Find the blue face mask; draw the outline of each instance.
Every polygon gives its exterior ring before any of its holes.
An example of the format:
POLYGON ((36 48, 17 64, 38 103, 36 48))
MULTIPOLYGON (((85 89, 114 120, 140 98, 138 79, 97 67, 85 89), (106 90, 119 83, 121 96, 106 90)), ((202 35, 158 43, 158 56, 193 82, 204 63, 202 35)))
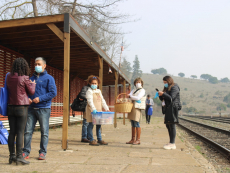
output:
POLYGON ((35 70, 37 73, 41 73, 43 71, 42 66, 35 66, 35 70))
POLYGON ((168 88, 168 83, 164 84, 164 87, 167 88, 168 88))
POLYGON ((93 89, 97 89, 97 85, 91 85, 92 90, 93 89))

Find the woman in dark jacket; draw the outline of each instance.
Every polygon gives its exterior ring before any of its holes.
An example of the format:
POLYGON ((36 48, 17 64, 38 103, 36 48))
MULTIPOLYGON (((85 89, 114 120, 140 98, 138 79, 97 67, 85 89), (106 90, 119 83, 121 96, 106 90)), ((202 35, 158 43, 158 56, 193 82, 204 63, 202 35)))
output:
POLYGON ((182 109, 181 108, 180 97, 180 89, 178 85, 174 83, 173 79, 169 76, 165 76, 163 79, 164 87, 163 91, 160 91, 158 92, 160 97, 159 97, 162 102, 162 106, 165 108, 167 108, 171 103, 171 101, 173 101, 173 105, 175 109, 174 109, 176 117, 175 116, 174 122, 165 122, 169 134, 170 142, 164 146, 164 149, 176 149, 175 141, 176 133, 176 127, 175 123, 178 123, 178 110, 182 109))
POLYGON ((25 164, 29 164, 29 162, 24 160, 22 156, 23 139, 25 126, 27 121, 29 101, 28 95, 33 95, 35 92, 35 88, 36 84, 34 80, 34 82, 30 81, 29 76, 29 68, 28 64, 25 59, 21 58, 17 58, 13 63, 13 66, 11 67, 11 71, 8 75, 7 78, 8 100, 8 112, 7 110, 9 124, 10 128, 10 133, 8 139, 8 145, 10 154, 9 163, 16 162, 17 165, 18 163, 25 164), (17 157, 15 154, 15 136, 16 138, 16 149, 17 157))

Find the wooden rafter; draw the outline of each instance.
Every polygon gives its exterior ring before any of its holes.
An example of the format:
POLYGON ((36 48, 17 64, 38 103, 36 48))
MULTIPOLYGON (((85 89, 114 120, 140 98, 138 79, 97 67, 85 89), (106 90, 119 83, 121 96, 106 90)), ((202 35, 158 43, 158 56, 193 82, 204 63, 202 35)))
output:
POLYGON ((47 24, 47 26, 61 39, 64 43, 64 34, 55 24, 51 23, 47 24))
POLYGON ((59 22, 64 21, 64 15, 62 14, 58 15, 46 16, 36 17, 21 19, 11 20, 5 21, 1 21, 0 24, 0 28, 6 28, 15 27, 26 26, 30 25, 43 24, 59 22))

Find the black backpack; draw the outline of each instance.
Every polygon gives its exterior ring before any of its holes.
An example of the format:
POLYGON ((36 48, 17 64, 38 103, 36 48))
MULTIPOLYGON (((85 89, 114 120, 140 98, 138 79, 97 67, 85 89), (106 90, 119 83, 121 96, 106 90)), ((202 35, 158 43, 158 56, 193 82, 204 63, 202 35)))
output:
POLYGON ((71 106, 71 108, 74 112, 75 111, 85 112, 85 109, 87 105, 87 100, 83 99, 82 102, 79 98, 80 94, 81 95, 81 91, 77 96, 76 100, 75 98, 71 106))

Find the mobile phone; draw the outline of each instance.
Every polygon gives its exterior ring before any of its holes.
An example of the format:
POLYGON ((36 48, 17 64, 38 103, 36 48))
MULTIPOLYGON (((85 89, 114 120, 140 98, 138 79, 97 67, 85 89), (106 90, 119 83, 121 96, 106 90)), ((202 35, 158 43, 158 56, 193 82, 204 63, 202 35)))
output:
POLYGON ((156 91, 158 92, 159 91, 156 87, 156 91))

